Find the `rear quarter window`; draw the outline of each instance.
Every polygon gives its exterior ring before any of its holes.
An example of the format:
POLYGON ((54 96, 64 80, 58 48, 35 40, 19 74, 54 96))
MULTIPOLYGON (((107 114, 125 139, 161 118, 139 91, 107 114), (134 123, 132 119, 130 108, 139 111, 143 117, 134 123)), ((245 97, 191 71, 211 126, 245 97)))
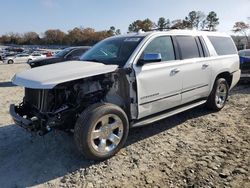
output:
POLYGON ((209 39, 214 47, 215 50, 218 55, 226 55, 237 54, 237 52, 234 44, 231 38, 229 37, 224 37, 212 36, 208 36, 209 39))

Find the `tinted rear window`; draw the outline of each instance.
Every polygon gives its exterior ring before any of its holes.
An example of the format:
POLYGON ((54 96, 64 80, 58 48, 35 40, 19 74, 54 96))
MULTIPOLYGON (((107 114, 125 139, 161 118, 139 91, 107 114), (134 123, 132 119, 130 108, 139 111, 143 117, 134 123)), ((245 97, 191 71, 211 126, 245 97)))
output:
POLYGON ((232 40, 230 39, 232 38, 226 37, 209 36, 208 37, 213 45, 218 55, 224 55, 237 54, 237 52, 234 44, 232 40))
POLYGON ((176 38, 180 48, 182 60, 183 59, 195 58, 200 57, 199 51, 195 38, 191 36, 176 36, 176 38))

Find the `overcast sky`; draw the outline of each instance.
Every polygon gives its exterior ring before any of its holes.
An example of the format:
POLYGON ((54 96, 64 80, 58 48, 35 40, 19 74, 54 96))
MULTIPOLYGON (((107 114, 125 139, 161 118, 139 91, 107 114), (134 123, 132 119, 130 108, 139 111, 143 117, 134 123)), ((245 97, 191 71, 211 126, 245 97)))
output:
POLYGON ((250 17, 250 0, 0 0, 1 4, 0 17, 0 35, 10 32, 17 32, 21 33, 29 31, 33 31, 41 33, 48 29, 60 29, 66 32, 71 29, 81 26, 86 27, 91 27, 97 30, 102 30, 107 29, 111 26, 121 29, 122 33, 126 33, 129 24, 138 19, 143 19, 148 18, 155 22, 161 17, 169 18, 171 20, 182 18, 184 18, 191 10, 202 11, 207 14, 210 11, 215 11, 218 15, 220 23, 217 30, 229 33, 236 21, 247 21, 247 17, 250 17))

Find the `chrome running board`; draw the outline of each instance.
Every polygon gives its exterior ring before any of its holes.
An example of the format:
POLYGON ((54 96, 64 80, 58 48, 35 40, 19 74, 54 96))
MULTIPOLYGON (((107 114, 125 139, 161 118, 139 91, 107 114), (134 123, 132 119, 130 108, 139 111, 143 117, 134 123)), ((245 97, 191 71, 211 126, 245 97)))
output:
POLYGON ((153 117, 145 118, 147 119, 143 118, 143 120, 138 121, 133 124, 131 124, 131 128, 138 127, 150 124, 154 122, 158 121, 171 116, 179 113, 190 109, 201 105, 207 102, 205 101, 207 100, 201 100, 201 101, 194 103, 189 104, 173 110, 169 111, 165 113, 162 113, 153 117))

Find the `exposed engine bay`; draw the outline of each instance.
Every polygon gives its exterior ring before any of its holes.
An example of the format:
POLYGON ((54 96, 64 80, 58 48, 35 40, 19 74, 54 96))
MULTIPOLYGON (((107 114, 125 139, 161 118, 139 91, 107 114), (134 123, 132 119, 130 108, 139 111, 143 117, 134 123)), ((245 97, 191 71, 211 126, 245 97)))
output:
POLYGON ((124 70, 121 69, 116 72, 86 78, 63 83, 58 85, 52 89, 35 89, 25 88, 25 95, 21 104, 15 107, 18 114, 24 118, 30 120, 31 123, 25 127, 31 131, 37 131, 41 136, 54 129, 69 130, 74 128, 75 123, 80 113, 90 105, 99 102, 111 102, 118 105, 130 115, 130 108, 129 85, 124 70))

